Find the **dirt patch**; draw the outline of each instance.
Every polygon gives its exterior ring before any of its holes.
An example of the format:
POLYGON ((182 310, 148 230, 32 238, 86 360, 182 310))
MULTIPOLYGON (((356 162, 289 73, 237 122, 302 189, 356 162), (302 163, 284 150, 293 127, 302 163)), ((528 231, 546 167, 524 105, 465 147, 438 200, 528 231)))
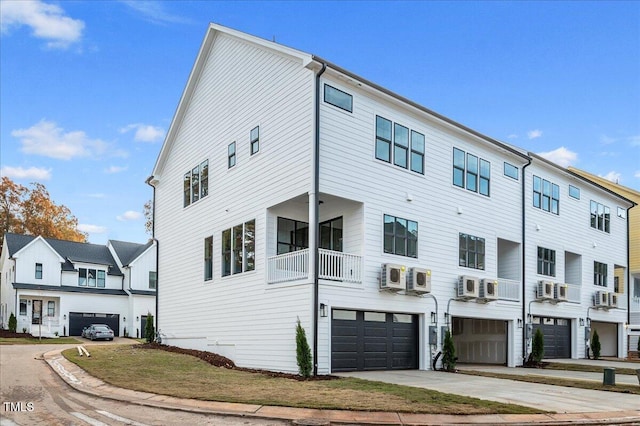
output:
POLYGON ((312 376, 308 378, 295 374, 256 369, 245 368, 236 366, 233 361, 221 355, 210 352, 183 348, 155 343, 144 343, 135 347, 142 349, 153 349, 189 355, 196 357, 214 366, 241 371, 255 373, 259 373, 271 377, 286 378, 301 381, 332 380, 340 378, 336 376, 324 375, 312 376))

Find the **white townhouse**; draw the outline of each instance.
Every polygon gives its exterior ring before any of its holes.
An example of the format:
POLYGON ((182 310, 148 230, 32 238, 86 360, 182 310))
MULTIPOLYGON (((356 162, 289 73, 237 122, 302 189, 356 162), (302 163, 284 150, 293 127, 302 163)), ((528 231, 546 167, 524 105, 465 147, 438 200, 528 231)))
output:
MULTIPOLYGON (((615 266, 625 267, 626 226, 621 222, 612 223, 608 233, 589 227, 589 200, 629 209, 632 203, 523 151, 474 131, 316 56, 211 23, 149 181, 154 188, 154 237, 158 245, 158 328, 164 343, 223 354, 240 366, 296 372, 295 327, 298 318, 306 329, 317 374, 370 369, 428 369, 437 363, 445 327, 451 328, 460 362, 521 365, 528 351, 529 329, 561 318, 571 322, 569 357, 584 356, 583 322, 619 330, 625 320, 614 309, 591 309, 591 260, 608 264, 610 281, 615 266), (562 186, 560 215, 533 207, 535 176, 562 186), (538 246, 555 252, 557 262, 565 262, 565 250, 582 258, 568 260, 583 263, 578 274, 563 263, 553 272, 536 270, 538 246), (568 303, 536 295, 538 283, 548 281, 572 284, 568 303), (565 209, 569 182, 583 191, 581 199, 565 209), (538 222, 542 230, 537 233, 528 229, 538 222), (580 234, 574 243, 571 235, 558 239, 564 233, 580 234), (598 243, 598 248, 584 247, 585 241, 598 243)), ((624 343, 617 343, 617 355, 624 355, 624 343)))
POLYGON ((156 260, 155 243, 139 244, 110 240, 107 245, 100 245, 67 241, 35 236, 6 233, 4 239, 0 261, 0 324, 7 329, 10 314, 16 315, 18 332, 24 331, 35 336, 51 337, 81 334, 83 328, 92 323, 106 323, 113 329, 116 336, 143 336, 147 313, 155 314, 156 260))

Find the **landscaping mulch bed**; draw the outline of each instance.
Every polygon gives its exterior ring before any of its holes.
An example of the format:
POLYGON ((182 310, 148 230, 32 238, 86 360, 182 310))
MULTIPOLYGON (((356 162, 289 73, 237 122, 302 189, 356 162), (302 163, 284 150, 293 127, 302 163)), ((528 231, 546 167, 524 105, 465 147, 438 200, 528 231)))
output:
POLYGON ((27 333, 23 333, 13 332, 8 330, 2 329, 0 329, 0 338, 29 338, 33 337, 31 334, 27 333))
POLYGON ((155 343, 146 343, 136 346, 136 348, 161 350, 189 355, 196 357, 214 366, 241 371, 264 374, 271 377, 291 379, 300 381, 327 380, 340 379, 337 376, 325 375, 312 376, 308 378, 295 374, 256 369, 245 368, 236 366, 233 361, 221 355, 210 352, 183 348, 155 343))

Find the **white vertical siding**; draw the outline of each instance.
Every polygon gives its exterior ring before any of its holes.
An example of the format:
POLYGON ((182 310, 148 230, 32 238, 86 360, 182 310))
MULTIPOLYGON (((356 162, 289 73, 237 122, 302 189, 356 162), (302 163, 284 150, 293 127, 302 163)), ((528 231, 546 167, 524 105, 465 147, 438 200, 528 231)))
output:
POLYGON ((23 248, 16 260, 16 282, 26 284, 51 285, 60 286, 60 281, 61 265, 59 255, 48 245, 39 238, 23 248), (42 279, 35 279, 35 264, 40 262, 43 266, 43 272, 42 279))

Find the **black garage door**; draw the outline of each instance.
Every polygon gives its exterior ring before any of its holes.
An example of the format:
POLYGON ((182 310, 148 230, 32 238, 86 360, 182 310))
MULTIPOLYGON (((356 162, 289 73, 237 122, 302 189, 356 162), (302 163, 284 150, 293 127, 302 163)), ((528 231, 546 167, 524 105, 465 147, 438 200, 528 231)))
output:
POLYGON ((114 332, 114 336, 119 336, 119 314, 86 313, 71 312, 69 315, 69 336, 81 336, 83 328, 88 326, 91 324, 107 324, 114 332))
POLYGON ((418 369, 418 315, 345 310, 332 310, 332 347, 331 358, 332 372, 366 370, 418 369))
POLYGON ((537 329, 541 329, 544 337, 544 358, 571 358, 571 340, 570 321, 567 319, 543 317, 534 317, 533 332, 535 333, 537 329))

